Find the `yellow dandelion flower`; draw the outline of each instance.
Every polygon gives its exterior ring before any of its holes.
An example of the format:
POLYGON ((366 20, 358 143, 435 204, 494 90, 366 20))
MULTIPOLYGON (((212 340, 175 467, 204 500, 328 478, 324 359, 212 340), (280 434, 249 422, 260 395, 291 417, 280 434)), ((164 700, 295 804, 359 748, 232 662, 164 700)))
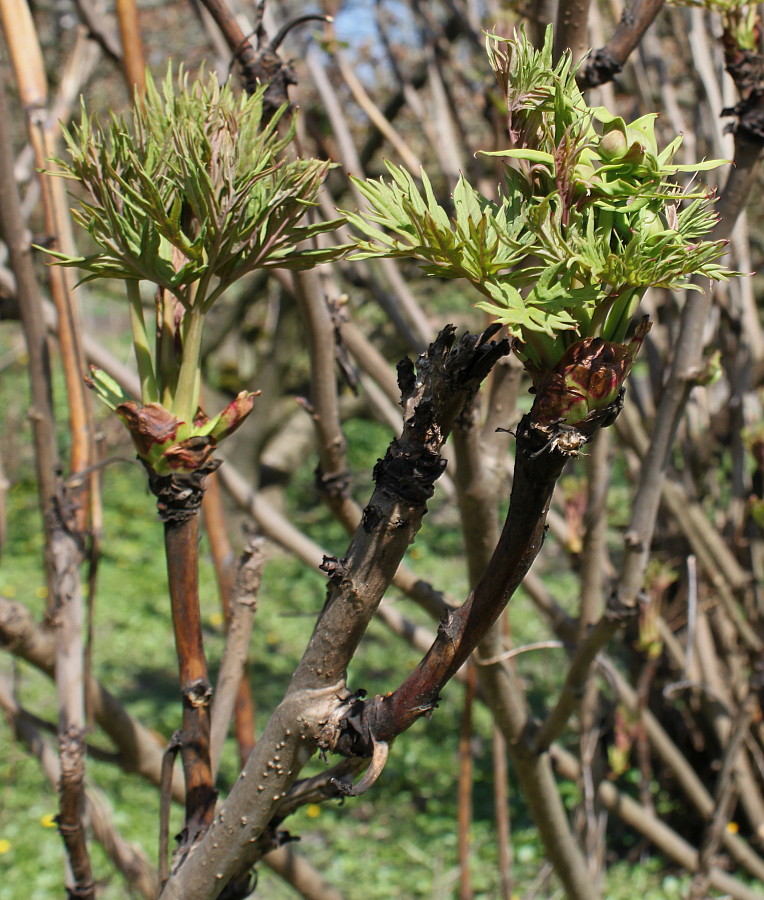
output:
POLYGON ((40 818, 40 823, 43 827, 48 828, 57 828, 56 814, 52 813, 47 813, 40 818))
POLYGON ((727 823, 726 828, 727 833, 732 834, 737 834, 739 831, 739 826, 737 822, 731 821, 727 823))
POLYGON ((0 839, 0 855, 6 854, 11 850, 12 846, 11 842, 6 839, 0 839))
POLYGON ((46 586, 41 586, 36 589, 35 595, 39 599, 46 599, 48 595, 48 590, 46 586))
POLYGON ((319 804, 309 804, 306 808, 307 815, 311 818, 317 818, 321 813, 321 808, 319 804))
POLYGON ((6 585, 6 586, 3 592, 7 598, 11 599, 17 597, 17 589, 15 585, 6 585))
POLYGON ((218 611, 210 614, 209 618, 209 622, 211 626, 215 627, 219 627, 223 625, 225 620, 223 614, 218 611))

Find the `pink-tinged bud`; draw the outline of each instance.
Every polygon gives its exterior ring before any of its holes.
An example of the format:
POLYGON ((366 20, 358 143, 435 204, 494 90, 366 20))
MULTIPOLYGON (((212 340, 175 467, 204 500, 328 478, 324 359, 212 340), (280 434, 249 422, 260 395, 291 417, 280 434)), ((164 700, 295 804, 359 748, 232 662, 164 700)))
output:
POLYGON ((644 317, 630 342, 623 344, 605 341, 601 338, 584 338, 569 347, 553 371, 537 383, 537 395, 534 405, 534 417, 539 423, 550 424, 562 422, 572 427, 584 421, 591 413, 607 409, 616 401, 650 326, 648 319, 644 317))
POLYGON ((209 434, 218 442, 233 433, 243 422, 253 409, 255 399, 259 392, 253 393, 242 391, 237 396, 218 416, 215 424, 209 434))

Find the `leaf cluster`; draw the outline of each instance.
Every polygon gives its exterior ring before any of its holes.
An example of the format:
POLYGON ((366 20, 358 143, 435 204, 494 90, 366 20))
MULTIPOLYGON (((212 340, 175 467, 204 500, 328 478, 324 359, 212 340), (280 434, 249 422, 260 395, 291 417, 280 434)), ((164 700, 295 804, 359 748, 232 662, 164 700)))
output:
POLYGON ((693 275, 722 280, 729 274, 718 262, 726 243, 701 239, 714 228, 713 198, 701 189, 682 189, 674 180, 680 172, 708 170, 722 164, 716 160, 685 167, 672 162, 682 137, 660 150, 655 133, 655 115, 645 116, 629 124, 601 107, 588 107, 576 82, 569 54, 553 64, 551 28, 541 49, 536 51, 523 34, 510 39, 487 37, 488 58, 505 96, 510 147, 486 155, 503 158, 507 163, 497 201, 484 198, 461 176, 453 193, 453 216, 437 201, 425 172, 420 173, 421 189, 412 175, 396 165, 386 164, 392 180, 355 181, 369 208, 347 217, 360 234, 355 257, 406 256, 422 260, 426 274, 467 279, 484 297, 476 305, 504 324, 520 342, 522 354, 536 367, 553 368, 571 342, 587 336, 622 342, 643 292, 649 287, 691 288, 693 275))
POLYGON ((282 137, 278 127, 286 112, 285 106, 267 123, 263 120, 263 86, 249 96, 235 96, 230 82, 220 86, 212 75, 191 82, 181 73, 177 91, 169 72, 160 91, 149 76, 145 99, 137 99, 131 117, 112 115, 105 126, 89 117, 83 104, 81 122, 64 132, 69 160, 56 160, 59 174, 81 183, 86 193, 73 215, 90 235, 98 251, 78 259, 54 253, 59 262, 85 271, 84 281, 101 277, 151 281, 173 294, 186 309, 198 303, 206 309, 235 281, 258 267, 305 268, 338 256, 339 248, 317 249, 300 247, 303 241, 336 228, 340 221, 300 224, 307 210, 315 205, 317 192, 330 164, 324 161, 289 158, 285 152, 293 137, 293 124, 282 137))
MULTIPOLYGON (((345 247, 317 248, 308 241, 337 227, 342 221, 305 221, 331 163, 315 159, 299 159, 287 153, 294 136, 294 120, 283 128, 287 105, 268 118, 264 114, 264 85, 249 96, 235 94, 230 81, 220 86, 212 75, 191 81, 182 71, 175 86, 170 69, 160 90, 148 74, 145 98, 137 97, 130 117, 112 115, 105 126, 89 116, 83 104, 81 122, 64 132, 69 158, 57 161, 59 174, 80 184, 85 192, 73 217, 89 234, 97 251, 81 258, 53 252, 56 262, 82 270, 84 282, 97 278, 117 278, 126 282, 134 347, 141 383, 141 401, 148 408, 161 407, 191 433, 178 432, 184 439, 209 437, 197 420, 200 381, 199 368, 204 317, 214 302, 237 280, 256 269, 275 267, 302 269, 339 257, 345 247), (139 290, 141 280, 156 284, 156 339, 152 348, 139 290)), ((92 385, 108 405, 114 401, 101 379, 95 378, 92 385)), ((248 398, 229 413, 241 421, 252 406, 248 398)), ((137 443, 147 424, 141 419, 133 430, 137 443)))

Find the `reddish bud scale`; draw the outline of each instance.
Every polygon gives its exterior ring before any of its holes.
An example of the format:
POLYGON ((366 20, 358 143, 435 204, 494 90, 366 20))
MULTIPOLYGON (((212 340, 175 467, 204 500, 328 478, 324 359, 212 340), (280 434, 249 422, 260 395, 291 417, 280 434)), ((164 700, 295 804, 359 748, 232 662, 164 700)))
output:
POLYGON ((628 344, 623 344, 605 341, 601 338, 585 337, 569 347, 553 371, 539 375, 535 379, 537 395, 534 405, 534 417, 537 422, 550 424, 560 422, 570 425, 581 423, 592 412, 605 409, 616 400, 650 326, 646 316, 638 327, 634 336, 628 344))
POLYGON ((256 394, 242 392, 211 422, 203 411, 198 411, 192 427, 187 427, 185 423, 158 403, 141 404, 131 400, 117 405, 116 412, 130 433, 139 456, 157 474, 187 474, 198 470, 208 462, 219 442, 236 430, 252 410, 256 394))

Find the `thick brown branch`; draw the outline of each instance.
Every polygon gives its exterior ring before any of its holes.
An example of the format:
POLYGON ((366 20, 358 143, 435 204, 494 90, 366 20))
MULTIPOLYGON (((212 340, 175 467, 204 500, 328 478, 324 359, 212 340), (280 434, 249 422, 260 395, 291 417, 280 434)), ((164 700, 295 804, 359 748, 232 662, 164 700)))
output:
POLYGON ((593 87, 611 81, 621 70, 629 56, 638 45, 643 35, 662 7, 665 0, 634 0, 623 12, 620 20, 612 36, 605 46, 593 52, 578 76, 579 85, 583 88, 593 87))
POLYGON ((378 740, 391 740, 436 706, 440 691, 490 629, 529 569, 543 543, 546 516, 555 484, 569 456, 549 440, 549 435, 535 427, 529 413, 518 427, 515 476, 509 512, 501 535, 488 568, 464 604, 441 623, 435 643, 420 664, 395 692, 370 702, 365 716, 371 732, 378 740))
POLYGON ((402 437, 393 440, 384 459, 377 464, 374 473, 376 487, 344 560, 328 560, 325 568, 331 582, 328 600, 302 662, 295 676, 295 685, 318 674, 329 683, 341 677, 413 537, 419 528, 436 480, 444 469, 440 448, 467 400, 476 392, 481 382, 496 361, 508 351, 507 342, 492 343, 489 338, 498 330, 494 327, 481 336, 466 335, 454 345, 455 327, 448 326, 420 359, 417 371, 408 359, 399 366, 399 381, 402 390, 405 422, 402 437))

